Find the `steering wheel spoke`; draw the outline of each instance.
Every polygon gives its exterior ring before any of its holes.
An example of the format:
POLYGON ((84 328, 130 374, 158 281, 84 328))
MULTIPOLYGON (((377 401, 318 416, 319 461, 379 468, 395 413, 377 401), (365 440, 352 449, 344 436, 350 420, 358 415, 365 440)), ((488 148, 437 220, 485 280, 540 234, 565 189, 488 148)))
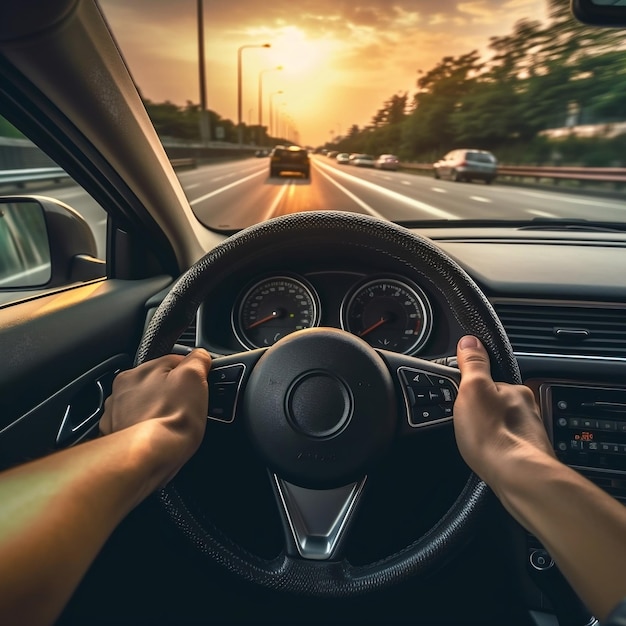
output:
POLYGON ((451 423, 453 416, 453 408, 460 381, 460 373, 458 369, 439 364, 434 362, 382 350, 376 350, 387 364, 394 381, 397 396, 400 403, 399 414, 400 423, 398 431, 400 435, 412 435, 424 429, 451 423))
POLYGON ((234 354, 213 359, 208 378, 209 388, 209 403, 207 415, 208 419, 229 424, 234 422, 244 389, 250 372, 263 354, 266 349, 260 349, 247 352, 234 354))
POLYGON ((313 561, 324 561, 338 558, 351 521, 357 509, 366 481, 366 477, 354 483, 331 489, 311 489, 294 485, 272 473, 272 478, 280 510, 285 523, 283 526, 286 534, 286 551, 290 556, 313 561))

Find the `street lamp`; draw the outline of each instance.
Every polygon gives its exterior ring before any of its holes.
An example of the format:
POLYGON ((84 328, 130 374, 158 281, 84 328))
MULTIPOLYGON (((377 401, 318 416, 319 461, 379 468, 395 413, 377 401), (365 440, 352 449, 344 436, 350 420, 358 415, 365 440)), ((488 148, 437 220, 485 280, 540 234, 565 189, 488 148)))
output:
POLYGON ((204 21, 203 0, 197 0, 197 15, 198 37, 199 82, 200 102, 200 133, 202 145, 206 145, 211 139, 211 135, 209 114, 207 108, 206 82, 205 75, 205 59, 204 36, 204 21))
MULTIPOLYGON (((277 66, 273 68, 268 68, 260 71, 258 77, 258 145, 260 146, 262 142, 262 121, 263 123, 262 114, 262 78, 265 73, 272 71, 280 71, 284 68, 281 66, 277 66)), ((270 122, 271 125, 271 119, 270 122)))
POLYGON ((283 90, 279 90, 274 92, 270 94, 269 117, 270 134, 272 137, 274 133, 274 129, 273 106, 273 99, 275 95, 283 94, 283 90))
POLYGON ((270 48, 272 44, 266 43, 264 44, 251 44, 240 46, 237 52, 237 76, 238 98, 238 104, 237 108, 238 112, 238 131, 239 147, 241 148, 243 144, 242 112, 242 50, 250 48, 270 48))

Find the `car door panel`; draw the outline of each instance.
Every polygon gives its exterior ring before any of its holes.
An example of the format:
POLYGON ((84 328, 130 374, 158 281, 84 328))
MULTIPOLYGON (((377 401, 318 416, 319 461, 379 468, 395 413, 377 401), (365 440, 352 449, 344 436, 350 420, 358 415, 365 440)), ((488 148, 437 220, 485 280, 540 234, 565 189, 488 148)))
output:
POLYGON ((138 281, 107 280, 94 282, 0 308, 0 352, 2 359, 0 370, 0 465, 4 467, 79 441, 97 421, 101 402, 108 392, 116 371, 130 366, 145 322, 147 301, 171 282, 171 277, 162 276, 138 281), (60 432, 64 421, 64 432, 60 432))

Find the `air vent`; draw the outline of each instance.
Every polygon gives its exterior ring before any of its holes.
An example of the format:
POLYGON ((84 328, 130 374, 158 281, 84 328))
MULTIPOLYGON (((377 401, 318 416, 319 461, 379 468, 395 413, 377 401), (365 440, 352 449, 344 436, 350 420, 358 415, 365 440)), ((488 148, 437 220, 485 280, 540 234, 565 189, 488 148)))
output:
POLYGON ((197 316, 195 316, 191 323, 183 333, 182 333, 176 343, 192 348, 196 347, 197 316))
POLYGON ((626 308, 593 305, 559 304, 550 305, 527 303, 496 302, 494 306, 506 330, 515 352, 612 357, 626 357, 626 308))

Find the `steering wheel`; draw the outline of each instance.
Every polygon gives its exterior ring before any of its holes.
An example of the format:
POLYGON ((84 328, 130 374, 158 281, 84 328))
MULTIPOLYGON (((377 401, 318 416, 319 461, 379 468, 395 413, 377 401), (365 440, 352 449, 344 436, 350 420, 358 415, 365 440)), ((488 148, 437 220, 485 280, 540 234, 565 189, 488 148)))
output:
MULTIPOLYGON (((325 597, 347 597, 387 587, 412 575, 430 572, 465 542, 491 499, 489 488, 472 473, 452 506, 430 530, 397 553, 367 565, 353 565, 341 554, 371 469, 384 460, 401 438, 418 435, 431 425, 451 420, 460 376, 458 369, 425 360, 373 348, 358 337, 334 328, 310 328, 287 335, 271 347, 215 358, 209 376, 209 415, 228 424, 241 424, 270 473, 276 500, 283 519, 284 547, 276 558, 266 559, 249 552, 196 513, 174 480, 159 492, 159 500, 173 521, 201 552, 244 579, 270 588, 325 597)), ((458 264, 427 239, 392 223, 357 214, 326 211, 301 213, 275 218, 237 233, 209 252, 180 277, 154 314, 141 341, 136 357, 137 365, 172 351, 174 344, 213 288, 235 269, 254 266, 268 250, 293 252, 303 245, 317 247, 335 246, 347 253, 367 253, 418 272, 443 297, 464 333, 479 336, 490 354, 494 379, 517 384, 522 380, 509 340, 493 308, 475 283, 458 264)))

